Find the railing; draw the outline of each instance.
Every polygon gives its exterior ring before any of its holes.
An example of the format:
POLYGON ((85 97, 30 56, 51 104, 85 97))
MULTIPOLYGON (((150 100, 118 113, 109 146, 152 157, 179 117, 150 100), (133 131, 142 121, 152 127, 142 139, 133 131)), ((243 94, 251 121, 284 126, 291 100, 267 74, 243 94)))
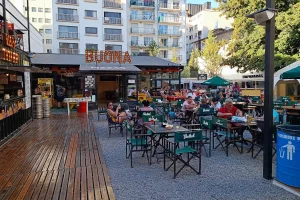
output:
POLYGON ((58 38, 65 39, 79 39, 79 33, 77 32, 58 32, 58 38))
MULTIPOLYGON (((173 55, 172 54, 162 55, 160 53, 158 57, 161 58, 169 60, 172 60, 173 59, 173 55)), ((176 56, 176 60, 179 61, 183 60, 182 59, 182 56, 180 55, 181 56, 176 56)))
POLYGON ((59 48, 59 53, 62 54, 79 54, 80 50, 79 52, 79 49, 64 48, 59 48))
POLYGON ((132 28, 131 29, 131 33, 135 33, 148 34, 155 34, 155 29, 153 28, 142 28, 134 27, 132 28))
POLYGON ((178 30, 168 29, 164 30, 160 30, 158 31, 159 35, 166 35, 177 36, 181 36, 182 34, 182 32, 178 30))
POLYGON ((120 1, 110 0, 104 0, 103 3, 103 8, 111 8, 122 9, 122 5, 120 1))
POLYGON ((104 34, 104 40, 113 41, 123 41, 122 36, 122 34, 104 34))
POLYGON ((122 18, 107 17, 103 17, 103 24, 111 24, 122 25, 122 18))
POLYGON ((135 20, 150 21, 154 21, 155 19, 154 13, 153 15, 147 15, 139 14, 141 15, 137 14, 131 14, 130 18, 131 20, 135 20))
POLYGON ((176 42, 169 42, 167 43, 160 43, 159 46, 162 47, 172 47, 177 48, 175 47, 180 48, 182 47, 181 44, 182 43, 176 42))
POLYGON ((130 2, 130 6, 146 7, 156 8, 155 7, 155 5, 154 0, 153 1, 149 0, 131 0, 130 2))
POLYGON ((152 43, 154 41, 142 41, 132 40, 131 42, 131 46, 134 47, 134 46, 141 47, 149 47, 152 43))
POLYGON ((96 0, 84 0, 85 2, 89 2, 96 3, 98 1, 96 0))
POLYGON ((78 22, 79 20, 79 15, 69 14, 64 14, 58 13, 57 16, 57 21, 65 21, 74 22, 78 22))
POLYGON ((167 9, 180 10, 181 9, 179 4, 169 3, 160 2, 159 4, 159 8, 167 9))
POLYGON ((180 17, 168 16, 160 16, 158 21, 161 22, 177 23, 181 23, 181 18, 180 17))
POLYGON ((63 4, 72 4, 77 5, 78 4, 78 0, 56 0, 56 3, 63 4))

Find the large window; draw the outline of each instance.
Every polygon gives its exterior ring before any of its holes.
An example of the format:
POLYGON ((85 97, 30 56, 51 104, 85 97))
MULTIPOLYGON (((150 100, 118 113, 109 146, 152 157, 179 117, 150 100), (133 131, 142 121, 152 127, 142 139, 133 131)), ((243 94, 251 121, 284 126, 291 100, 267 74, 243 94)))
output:
POLYGON ((78 43, 61 43, 60 41, 59 46, 59 48, 64 49, 78 49, 78 43))
POLYGON ((62 8, 58 8, 58 13, 61 14, 66 14, 73 15, 77 14, 77 10, 76 9, 62 8))
POLYGON ((85 10, 85 17, 93 18, 97 18, 97 11, 93 10, 85 10))
POLYGON ((122 45, 118 45, 106 44, 105 46, 105 50, 118 51, 122 51, 122 45))
POLYGON ((121 13, 109 12, 104 12, 104 17, 120 18, 121 18, 121 13))
POLYGON ((120 29, 115 29, 105 28, 104 31, 105 34, 122 34, 122 30, 120 29))
POLYGON ((78 33, 78 27, 76 26, 58 26, 59 30, 59 32, 65 32, 74 33, 78 33))
POLYGON ((85 33, 88 34, 97 34, 97 28, 95 27, 86 27, 85 29, 85 33))
POLYGON ((86 50, 98 50, 98 44, 86 44, 86 50))

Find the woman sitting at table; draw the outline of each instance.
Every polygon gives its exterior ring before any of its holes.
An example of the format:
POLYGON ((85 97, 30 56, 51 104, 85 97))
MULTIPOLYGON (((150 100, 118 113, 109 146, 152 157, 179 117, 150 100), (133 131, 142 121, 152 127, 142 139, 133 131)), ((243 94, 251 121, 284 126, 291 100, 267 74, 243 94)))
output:
POLYGON ((123 121, 128 120, 127 114, 125 112, 121 112, 119 113, 120 108, 121 110, 121 105, 119 104, 116 109, 116 111, 113 110, 113 104, 111 101, 107 103, 107 111, 112 121, 118 123, 123 123, 123 121))

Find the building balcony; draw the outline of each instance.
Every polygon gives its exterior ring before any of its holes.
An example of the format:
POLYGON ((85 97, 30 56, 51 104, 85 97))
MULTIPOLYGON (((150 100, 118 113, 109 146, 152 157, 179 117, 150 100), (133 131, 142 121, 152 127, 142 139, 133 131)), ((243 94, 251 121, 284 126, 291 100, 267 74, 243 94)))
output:
POLYGON ((155 5, 154 1, 148 0, 131 0, 130 3, 130 8, 141 9, 155 9, 155 5))
POLYGON ((122 3, 120 1, 116 0, 104 0, 103 3, 103 8, 118 9, 122 9, 122 3))
POLYGON ((155 29, 153 28, 142 28, 135 27, 131 28, 131 33, 136 34, 155 34, 155 29))
POLYGON ((162 48, 182 48, 182 47, 181 43, 177 42, 170 42, 166 43, 159 43, 159 47, 162 48))
MULTIPOLYGON (((163 59, 171 61, 173 59, 173 55, 171 54, 159 54, 158 57, 163 59)), ((181 56, 176 56, 176 61, 178 62, 182 61, 182 56, 180 55, 181 56)))
POLYGON ((175 10, 180 11, 181 11, 181 8, 179 4, 173 3, 168 3, 160 2, 159 5, 159 9, 162 10, 177 11, 175 10))
POLYGON ((182 36, 182 32, 178 30, 168 29, 164 29, 166 30, 159 30, 158 32, 159 36, 169 36, 178 37, 182 36))
POLYGON ((79 0, 56 0, 56 3, 59 4, 67 4, 78 5, 79 0))
POLYGON ((60 39, 75 39, 75 40, 79 39, 79 33, 77 32, 59 32, 58 30, 57 38, 60 39))
POLYGON ((140 48, 144 47, 147 48, 151 45, 153 41, 140 41, 132 40, 131 43, 131 47, 136 47, 140 48))
POLYGON ((97 3, 99 1, 97 0, 84 0, 84 2, 97 3))
POLYGON ((74 22, 79 22, 79 15, 69 14, 64 14, 58 13, 57 16, 57 21, 61 21, 74 22))
POLYGON ((107 17, 103 17, 103 24, 108 25, 122 25, 123 23, 122 18, 107 17))
POLYGON ((123 35, 121 34, 104 34, 103 39, 103 40, 108 41, 118 41, 122 42, 123 40, 123 35))
POLYGON ((158 22, 161 23, 166 23, 181 24, 182 22, 182 21, 180 17, 168 16, 162 16, 158 17, 158 22))
POLYGON ((153 13, 153 15, 147 15, 139 14, 141 15, 135 14, 131 14, 130 16, 130 20, 133 21, 140 21, 153 22, 155 21, 155 17, 153 13))
POLYGON ((64 48, 59 48, 59 53, 62 54, 79 54, 80 53, 79 49, 64 48))

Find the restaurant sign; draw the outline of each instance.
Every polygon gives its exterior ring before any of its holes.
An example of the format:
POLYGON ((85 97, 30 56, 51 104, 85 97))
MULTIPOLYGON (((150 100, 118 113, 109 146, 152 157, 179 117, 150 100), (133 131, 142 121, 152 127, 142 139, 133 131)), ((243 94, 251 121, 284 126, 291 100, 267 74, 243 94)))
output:
POLYGON ((129 54, 127 50, 124 55, 123 55, 122 51, 100 51, 90 50, 86 50, 85 53, 85 59, 87 63, 95 62, 98 63, 106 62, 107 63, 117 63, 117 62, 121 64, 122 63, 131 63, 131 59, 129 54))

